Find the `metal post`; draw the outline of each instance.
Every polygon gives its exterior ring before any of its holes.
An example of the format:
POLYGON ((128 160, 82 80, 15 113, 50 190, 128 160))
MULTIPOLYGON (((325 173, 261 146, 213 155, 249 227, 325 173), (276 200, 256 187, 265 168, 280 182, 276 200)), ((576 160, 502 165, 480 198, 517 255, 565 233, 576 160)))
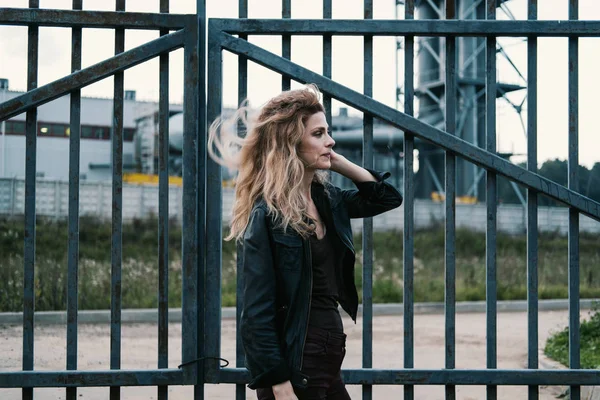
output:
MULTIPOLYGON (((2 138, 2 161, 1 166, 0 177, 6 177, 6 148, 5 125, 5 121, 3 120, 0 124, 0 131, 2 138)), ((5 96, 7 91, 7 87, 0 88, 0 92, 2 95, 0 102, 1 103, 5 101, 5 96)))
MULTIPOLYGON (((456 155, 450 151, 446 151, 445 158, 445 278, 445 369, 455 369, 455 304, 456 300, 455 285, 455 266, 455 250, 456 238, 455 223, 456 209, 455 205, 456 189, 456 155)), ((445 54, 446 58, 445 67, 445 106, 446 131, 450 134, 456 134, 457 88, 456 50, 456 36, 446 36, 445 54)), ((455 0, 445 0, 446 12, 446 19, 450 20, 456 18, 456 7, 455 0)), ((445 395, 447 400, 452 400, 456 398, 455 385, 445 385, 445 395)))
MULTIPOLYGON (((538 199, 536 190, 527 189, 527 278, 528 344, 528 369, 534 369, 538 368, 538 259, 538 199)), ((528 39, 527 82, 527 156, 527 170, 537 173, 537 46, 538 38, 531 35, 528 39)), ((528 20, 537 20, 537 0, 528 0, 528 20)), ((539 398, 539 387, 531 384, 528 388, 528 400, 535 400, 539 398)))
MULTIPOLYGON (((282 35, 282 57, 287 59, 291 59, 291 35, 282 35)), ((282 18, 287 19, 291 18, 291 0, 282 0, 282 18)), ((282 76, 282 91, 290 90, 291 86, 291 78, 284 76, 282 76)))
MULTIPOLYGON (((27 111, 26 118, 26 152, 25 207, 24 273, 23 316, 23 355, 22 366, 24 371, 34 370, 34 321, 35 299, 34 275, 35 263, 36 229, 36 184, 37 138, 37 108, 27 111)), ((28 27, 27 88, 29 92, 37 87, 39 56, 39 27, 35 24, 28 27)), ((33 400, 33 388, 22 388, 22 400, 33 400)), ((29 0, 29 8, 39 8, 39 0, 29 0)))
MULTIPOLYGON (((372 354, 373 348, 373 310, 372 306, 373 292, 373 218, 364 218, 363 223, 363 237, 362 241, 363 249, 363 349, 362 362, 363 368, 373 368, 373 358, 372 354)), ((364 67, 363 71, 364 93, 368 97, 373 97, 373 37, 369 35, 364 35, 364 67)), ((366 113, 363 116, 363 166, 366 168, 373 168, 373 116, 366 113)), ((364 20, 373 19, 373 0, 364 0, 364 20)), ((363 384, 362 388, 363 400, 372 400, 372 385, 363 384)))
MULTIPOLYGON (((158 368, 168 368, 168 308, 169 260, 169 132, 169 53, 159 55, 159 164, 158 168, 159 180, 158 246, 158 268, 159 272, 158 295, 158 368)), ((158 400, 168 400, 168 386, 159 386, 157 390, 158 400)), ((160 13, 169 13, 169 0, 160 0, 160 13)), ((160 30, 160 36, 168 35, 169 30, 160 30)))
MULTIPOLYGON (((183 186, 182 196, 178 202, 181 208, 182 240, 182 362, 187 364, 182 367, 186 384, 194 384, 194 400, 204 399, 204 391, 203 378, 202 372, 203 364, 192 362, 202 356, 203 343, 199 343, 198 338, 202 337, 203 317, 199 294, 203 288, 202 278, 203 274, 203 260, 198 253, 200 227, 203 222, 204 214, 197 215, 199 209, 201 210, 205 203, 199 204, 199 192, 204 194, 203 180, 198 177, 198 161, 197 157, 202 155, 198 151, 198 116, 200 96, 198 47, 199 39, 198 24, 194 20, 194 24, 186 25, 185 30, 184 63, 184 108, 183 163, 185 167, 182 172, 183 186)), ((202 0, 198 0, 197 7, 198 20, 203 18, 205 9, 201 6, 202 0)))
MULTIPOLYGON (((494 171, 488 170, 486 176, 486 204, 487 208, 486 245, 486 366, 489 369, 497 369, 497 267, 496 263, 497 235, 497 177, 494 171)), ((490 153, 496 153, 496 95, 497 91, 496 72, 496 37, 488 36, 486 40, 486 55, 485 59, 486 67, 485 129, 486 135, 485 146, 490 153)), ((486 20, 496 20, 496 0, 486 0, 486 20)), ((497 396, 497 385, 487 385, 487 400, 495 400, 497 396)), ((477 126, 473 126, 474 132, 473 138, 477 139, 477 126)))
MULTIPOLYGON (((580 308, 579 304, 580 298, 580 289, 579 226, 579 211, 569 206, 568 249, 568 287, 569 309, 569 366, 572 370, 581 368, 580 361, 580 308)), ((568 89, 569 132, 568 139, 568 188, 574 191, 579 191, 579 134, 578 126, 579 118, 579 77, 578 72, 579 38, 574 36, 568 38, 568 89)), ((569 19, 574 20, 578 19, 579 0, 569 0, 569 19)), ((570 385, 570 400, 579 400, 581 395, 581 387, 577 385, 570 385)))
MULTIPOLYGON (((207 190, 206 203, 206 245, 205 328, 207 332, 205 354, 207 358, 205 362, 206 368, 206 382, 218 383, 220 369, 221 333, 221 297, 222 241, 222 188, 221 167, 213 160, 207 158, 206 167, 206 186, 207 190)), ((211 35, 208 42, 208 90, 210 94, 207 105, 207 119, 213 121, 221 115, 222 101, 222 52, 218 42, 211 35)), ((205 144, 206 136, 202 135, 200 141, 205 144)))
MULTIPOLYGON (((323 35, 323 76, 330 78, 332 77, 332 35, 327 35, 323 35)), ((323 98, 323 103, 325 110, 327 124, 332 126, 332 100, 330 95, 324 93, 323 98)), ((323 20, 329 20, 332 18, 332 0, 323 0, 323 20)))
MULTIPOLYGON (((121 320, 122 298, 122 224, 123 197, 122 193, 123 185, 123 122, 124 110, 123 106, 124 92, 124 72, 119 72, 114 75, 113 113, 111 145, 112 205, 111 241, 111 306, 110 369, 121 369, 121 320)), ((125 34, 124 29, 116 29, 115 34, 115 55, 123 52, 125 45, 125 34)), ((114 385, 110 390, 110 400, 120 400, 120 387, 114 385)), ((116 0, 116 11, 125 11, 125 0, 116 0)))
MULTIPOLYGON (((404 322, 404 368, 414 368, 414 188, 414 135, 404 130, 404 202, 403 261, 404 265, 403 272, 404 283, 403 292, 404 322)), ((405 113, 414 116, 414 46, 415 40, 414 36, 405 36, 405 46, 404 107, 405 113)), ((414 19, 415 0, 407 0, 405 4, 405 19, 410 20, 414 19)), ((404 400, 414 400, 414 385, 404 385, 404 400)))
MULTIPOLYGON (((68 213, 69 225, 68 256, 67 324, 67 370, 77 370, 78 336, 78 279, 79 245, 79 198, 80 184, 79 180, 80 170, 81 93, 80 89, 70 93, 70 130, 69 141, 70 145, 69 160, 69 209, 68 213)), ((81 69, 82 33, 82 28, 72 28, 72 38, 71 71, 74 72, 81 69)), ((77 400, 77 388, 67 388, 66 393, 67 400, 77 400)), ((82 0, 73 0, 73 9, 82 10, 82 0)))
MULTIPOLYGON (((237 251, 236 296, 236 367, 245 367, 245 355, 243 347, 240 326, 243 301, 244 274, 243 267, 243 248, 239 243, 236 247, 237 251)), ((247 78, 248 62, 245 57, 239 55, 238 62, 238 106, 241 106, 243 101, 247 98, 247 78)), ((248 0, 238 0, 238 14, 239 18, 247 18, 248 14, 248 0)), ((246 386, 243 384, 236 384, 236 400, 246 400, 246 386)), ((243 136, 245 127, 238 126, 238 135, 243 136)), ((247 35, 239 35, 240 39, 247 40, 247 35)))

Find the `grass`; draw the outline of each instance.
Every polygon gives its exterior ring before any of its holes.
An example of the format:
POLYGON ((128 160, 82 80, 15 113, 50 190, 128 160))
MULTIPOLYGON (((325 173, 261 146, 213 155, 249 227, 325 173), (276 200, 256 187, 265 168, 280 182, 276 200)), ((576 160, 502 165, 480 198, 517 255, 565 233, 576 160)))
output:
MULTIPOLYGON (((155 218, 135 220, 123 225, 122 290, 124 308, 150 308, 158 306, 158 224, 155 218)), ((80 223, 78 298, 80 309, 110 309, 111 223, 83 216, 80 223)), ((38 218, 36 233, 35 294, 37 310, 64 310, 66 306, 68 222, 38 218)), ((444 232, 442 227, 416 232, 414 239, 414 300, 418 302, 442 302, 444 295, 444 232)), ((23 261, 24 223, 22 218, 0 218, 0 311, 21 311, 23 290, 23 261)), ((403 293, 402 232, 375 232, 374 237, 373 272, 373 299, 375 303, 402 302, 403 293)), ((458 301, 485 300, 485 234, 461 229, 456 231, 456 296, 458 301)), ((499 300, 526 299, 526 241, 524 236, 497 235, 497 294, 499 300)), ((538 255, 539 297, 543 299, 567 298, 567 238, 556 234, 540 234, 538 255)), ((600 235, 581 234, 580 238, 581 298, 600 298, 600 235)), ((172 220, 169 225, 169 307, 181 307, 181 228, 172 220)), ((235 243, 223 242, 222 285, 222 303, 226 306, 235 305, 236 270, 235 243)), ((357 256, 355 274, 360 297, 362 295, 362 262, 361 235, 355 237, 357 256)))
MULTIPOLYGON (((444 228, 436 228, 416 232, 414 239, 414 301, 440 302, 444 300, 444 228)), ((458 301, 484 300, 486 295, 485 234, 459 228, 456 233, 456 295, 458 301)), ((374 235, 373 285, 374 289, 373 297, 375 302, 402 301, 402 234, 397 232, 381 232, 374 235)), ((514 236, 498 234, 497 245, 497 296, 499 300, 512 300, 527 299, 527 279, 526 240, 525 236, 514 236)), ((567 238, 554 233, 543 233, 538 238, 538 255, 539 299, 568 298, 567 284, 568 280, 568 247, 567 238)), ((598 235, 584 235, 580 236, 581 298, 600 298, 600 248, 598 235)), ((362 260, 361 237, 357 236, 355 240, 357 255, 356 280, 360 287, 362 279, 362 260)))
MULTIPOLYGON (((158 258, 157 221, 152 219, 146 220, 135 220, 123 226, 122 267, 122 292, 124 308, 145 308, 156 307, 158 302, 158 258)), ((80 309, 110 309, 111 277, 111 224, 94 218, 85 217, 80 219, 78 285, 78 301, 80 309)), ((67 258, 68 250, 68 229, 66 221, 56 221, 39 218, 36 225, 35 282, 34 280, 36 310, 66 310, 66 293, 68 262, 67 258)), ((24 238, 23 221, 20 217, 12 219, 0 219, 0 253, 4 255, 0 261, 0 311, 21 311, 23 291, 23 244, 24 238)), ((170 225, 169 250, 170 255, 169 272, 169 301, 172 306, 181 305, 181 229, 172 221, 170 225)))
MULTIPOLYGON (((600 305, 596 304, 590 315, 590 318, 581 322, 580 329, 580 356, 581 368, 586 369, 600 369, 600 305)), ((569 329, 568 327, 563 330, 552 335, 548 340, 544 349, 544 353, 549 357, 567 366, 569 365, 569 329)))

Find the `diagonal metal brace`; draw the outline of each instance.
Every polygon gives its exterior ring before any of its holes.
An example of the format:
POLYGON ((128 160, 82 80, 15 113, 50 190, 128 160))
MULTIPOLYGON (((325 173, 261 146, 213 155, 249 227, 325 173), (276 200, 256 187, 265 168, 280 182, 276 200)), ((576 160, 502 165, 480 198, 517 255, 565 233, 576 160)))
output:
POLYGON ((84 87, 153 58, 165 52, 174 50, 183 47, 185 34, 184 29, 174 33, 166 35, 81 70, 9 100, 0 104, 0 121, 8 119, 29 110, 37 107, 69 93, 74 90, 84 87))
POLYGON ((315 83, 321 91, 357 109, 387 122, 422 139, 453 153, 474 164, 495 172, 529 188, 537 191, 563 203, 600 222, 600 204, 578 193, 537 174, 515 165, 493 153, 487 151, 455 136, 438 129, 372 99, 318 74, 254 45, 223 32, 209 34, 209 40, 218 40, 222 48, 238 55, 244 56, 260 65, 303 83, 315 83))

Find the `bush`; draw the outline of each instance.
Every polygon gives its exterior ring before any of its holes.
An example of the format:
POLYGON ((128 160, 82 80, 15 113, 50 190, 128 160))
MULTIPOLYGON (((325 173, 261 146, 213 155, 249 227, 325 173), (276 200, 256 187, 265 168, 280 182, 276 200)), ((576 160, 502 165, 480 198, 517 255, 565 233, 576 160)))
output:
MULTIPOLYGON (((596 303, 590 314, 590 319, 581 322, 580 329, 580 360, 582 369, 600 369, 600 304, 596 303)), ((569 365, 569 329, 568 327, 563 330, 552 335, 547 341, 543 352, 549 357, 567 366, 569 365)))

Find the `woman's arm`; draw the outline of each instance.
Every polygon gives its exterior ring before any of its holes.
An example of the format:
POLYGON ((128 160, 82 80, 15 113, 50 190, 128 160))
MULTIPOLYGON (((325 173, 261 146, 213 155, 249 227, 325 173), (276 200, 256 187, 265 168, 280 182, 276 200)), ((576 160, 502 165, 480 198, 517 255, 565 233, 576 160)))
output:
POLYGON ((288 381, 272 386, 272 390, 275 398, 275 400, 298 400, 297 396, 296 396, 292 386, 291 381, 288 381))
POLYGON ((343 156, 339 154, 332 150, 331 153, 331 170, 340 174, 355 182, 377 182, 377 179, 368 171, 362 167, 350 161, 343 156))
POLYGON ((279 339, 276 326, 276 281, 271 248, 266 219, 266 211, 258 207, 252 213, 243 238, 243 246, 242 259, 244 281, 243 292, 243 308, 240 327, 246 358, 246 366, 252 377, 249 387, 253 389, 261 387, 269 387, 290 380, 291 373, 281 353, 279 339))
POLYGON ((348 190, 335 189, 340 200, 344 202, 350 218, 359 218, 372 217, 400 206, 403 200, 402 195, 391 185, 384 181, 391 175, 388 173, 382 174, 372 170, 368 170, 353 163, 342 156, 332 151, 331 156, 331 170, 340 174, 352 180, 358 189, 348 190))

